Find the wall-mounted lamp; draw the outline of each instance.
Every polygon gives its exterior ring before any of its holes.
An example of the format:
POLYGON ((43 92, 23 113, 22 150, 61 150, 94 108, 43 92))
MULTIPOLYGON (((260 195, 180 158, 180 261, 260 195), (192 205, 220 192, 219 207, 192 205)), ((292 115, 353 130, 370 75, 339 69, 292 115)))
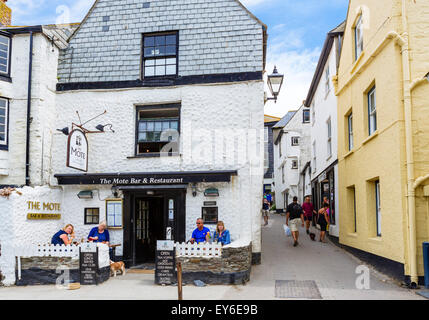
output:
POLYGON ((195 182, 192 186, 192 193, 193 197, 196 197, 197 195, 197 186, 195 182))
POLYGON ((111 132, 115 133, 113 132, 115 132, 112 128, 112 124, 109 124, 103 125, 100 124, 96 126, 96 129, 102 132, 104 132, 104 128, 107 127, 109 127, 111 132))
POLYGON ((66 127, 62 129, 57 129, 57 131, 61 132, 65 135, 68 136, 69 134, 69 129, 70 128, 66 127))
POLYGON ((80 191, 77 195, 79 199, 93 199, 93 192, 90 190, 86 190, 84 191, 80 191))
POLYGON ((276 66, 275 66, 272 74, 268 76, 268 85, 270 90, 273 97, 272 98, 268 97, 267 100, 274 100, 276 104, 276 102, 282 86, 284 78, 284 75, 278 73, 276 66))
POLYGON ((114 197, 117 198, 118 196, 118 187, 114 185, 115 186, 112 186, 111 190, 114 197))

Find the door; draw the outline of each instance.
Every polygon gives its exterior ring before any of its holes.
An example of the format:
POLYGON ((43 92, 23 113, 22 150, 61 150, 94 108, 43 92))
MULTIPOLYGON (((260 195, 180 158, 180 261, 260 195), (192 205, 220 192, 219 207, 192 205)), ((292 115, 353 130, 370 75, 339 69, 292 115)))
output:
POLYGON ((136 263, 140 263, 153 262, 155 258, 155 253, 157 240, 161 240, 164 239, 164 212, 163 208, 164 204, 164 199, 160 197, 158 198, 137 198, 135 208, 136 211, 135 216, 135 259, 136 263))

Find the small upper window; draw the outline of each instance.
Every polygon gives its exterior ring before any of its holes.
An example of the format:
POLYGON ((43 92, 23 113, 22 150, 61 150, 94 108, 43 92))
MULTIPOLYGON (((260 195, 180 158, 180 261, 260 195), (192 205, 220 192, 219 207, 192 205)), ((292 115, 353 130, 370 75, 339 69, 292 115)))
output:
POLYGON ((144 73, 143 77, 156 77, 177 75, 177 66, 178 36, 177 32, 172 33, 168 33, 144 35, 143 40, 143 67, 144 73))
POLYGON ((0 98, 0 146, 7 146, 8 142, 7 140, 8 136, 8 100, 3 98, 0 98))
POLYGON ((303 112, 303 123, 310 123, 310 109, 304 109, 303 112))
POLYGON ((360 56, 363 50, 363 29, 362 16, 360 16, 357 21, 354 31, 355 35, 355 60, 357 60, 360 56))
MULTIPOLYGON (((178 147, 180 116, 179 106, 175 104, 171 105, 147 107, 138 109, 137 144, 137 154, 158 154, 162 152, 164 146, 168 147, 167 145, 178 147)), ((168 150, 169 156, 179 151, 175 149, 173 150, 168 150)))
POLYGON ((291 145, 294 146, 298 146, 299 144, 299 137, 292 137, 291 140, 291 145))
POLYGON ((293 160, 292 163, 292 169, 298 169, 298 160, 293 160))
POLYGON ((7 75, 9 74, 9 69, 10 49, 10 38, 2 35, 0 35, 0 74, 7 75))
POLYGON ((328 65, 325 72, 325 94, 327 95, 330 91, 330 74, 329 65, 328 65))
POLYGON ((369 135, 371 136, 377 129, 377 120, 376 99, 376 90, 374 86, 368 93, 368 118, 369 124, 368 122, 369 130, 369 135))

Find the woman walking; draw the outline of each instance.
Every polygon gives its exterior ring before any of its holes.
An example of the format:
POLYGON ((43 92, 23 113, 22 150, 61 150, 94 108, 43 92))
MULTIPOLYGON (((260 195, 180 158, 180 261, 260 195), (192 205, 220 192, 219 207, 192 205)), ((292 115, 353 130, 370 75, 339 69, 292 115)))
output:
POLYGON ((329 205, 328 203, 324 203, 322 208, 319 210, 317 218, 317 222, 320 226, 320 242, 324 242, 325 237, 327 229, 327 226, 329 222, 328 209, 329 211, 329 205))

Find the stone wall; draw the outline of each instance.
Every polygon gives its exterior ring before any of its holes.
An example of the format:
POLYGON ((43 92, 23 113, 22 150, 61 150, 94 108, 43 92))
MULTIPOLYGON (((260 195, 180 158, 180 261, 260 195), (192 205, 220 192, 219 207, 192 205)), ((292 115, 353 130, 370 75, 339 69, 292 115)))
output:
POLYGON ((250 280, 250 276, 252 259, 252 247, 250 244, 249 246, 236 248, 226 247, 222 249, 222 258, 212 258, 194 257, 196 258, 179 257, 178 259, 182 264, 182 276, 184 284, 188 284, 193 283, 194 280, 200 280, 207 284, 244 284, 250 280))
MULTIPOLYGON (((80 283, 79 258, 63 257, 29 257, 27 258, 21 258, 21 280, 18 276, 18 269, 16 269, 16 286, 38 285, 57 284, 57 280, 61 284, 65 282, 74 283, 80 283), (68 269, 68 275, 63 271, 68 269)), ((97 279, 98 283, 102 283, 106 281, 110 278, 110 266, 100 267, 97 273, 97 279)))

